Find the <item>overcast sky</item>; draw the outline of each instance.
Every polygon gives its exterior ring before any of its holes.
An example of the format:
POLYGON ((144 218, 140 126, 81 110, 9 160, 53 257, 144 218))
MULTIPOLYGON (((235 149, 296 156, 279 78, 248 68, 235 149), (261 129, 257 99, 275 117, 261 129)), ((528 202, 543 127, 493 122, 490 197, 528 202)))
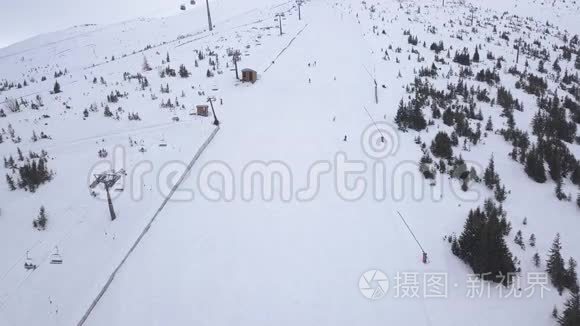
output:
POLYGON ((95 0, 91 1, 83 0, 0 0, 0 48, 39 34, 60 30, 76 25, 92 23, 97 24, 107 24, 143 16, 156 16, 169 14, 178 11, 180 3, 189 3, 189 0, 95 0))

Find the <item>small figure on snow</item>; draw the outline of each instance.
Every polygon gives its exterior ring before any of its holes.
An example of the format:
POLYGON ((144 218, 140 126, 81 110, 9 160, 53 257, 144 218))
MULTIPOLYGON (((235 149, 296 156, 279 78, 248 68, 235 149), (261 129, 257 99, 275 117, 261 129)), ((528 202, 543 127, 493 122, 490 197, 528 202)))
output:
POLYGON ((346 136, 345 134, 344 139, 344 140, 342 141, 347 142, 347 134, 346 136))

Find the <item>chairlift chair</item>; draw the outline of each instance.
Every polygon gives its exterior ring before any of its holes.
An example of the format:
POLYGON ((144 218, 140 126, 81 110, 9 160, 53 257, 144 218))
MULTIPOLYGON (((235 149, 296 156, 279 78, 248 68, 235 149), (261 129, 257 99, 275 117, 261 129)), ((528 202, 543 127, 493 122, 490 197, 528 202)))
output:
POLYGON ((59 255, 58 247, 55 247, 55 253, 52 254, 50 264, 62 264, 63 262, 63 260, 60 254, 59 255))
POLYGON ((34 264, 32 260, 29 256, 29 252, 27 250, 26 255, 26 259, 24 264, 24 268, 27 270, 32 270, 36 269, 37 266, 34 264))

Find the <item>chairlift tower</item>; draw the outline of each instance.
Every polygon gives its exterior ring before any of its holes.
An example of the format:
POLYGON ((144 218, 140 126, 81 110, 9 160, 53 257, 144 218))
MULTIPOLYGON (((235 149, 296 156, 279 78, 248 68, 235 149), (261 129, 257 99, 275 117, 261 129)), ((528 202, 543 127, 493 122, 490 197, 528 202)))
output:
POLYGON ((298 11, 298 17, 300 21, 301 19, 301 7, 303 3, 303 0, 297 0, 296 3, 297 3, 298 11))
POLYGON ((213 27, 211 17, 209 4, 209 0, 206 0, 207 13, 208 19, 209 29, 210 33, 213 29, 213 27))
POLYGON ((211 109, 214 117, 214 123, 212 123, 216 126, 219 126, 220 124, 220 122, 217 117, 214 109, 213 102, 213 101, 217 100, 214 97, 210 96, 209 98, 208 96, 208 101, 210 104, 211 109))
POLYGON ((124 173, 124 169, 117 172, 106 172, 99 174, 95 174, 95 179, 90 186, 90 190, 101 184, 104 186, 107 194, 107 198, 111 219, 113 222, 116 218, 116 215, 113 206, 112 200, 110 194, 110 190, 121 178, 124 173))
POLYGON ((232 58, 234 65, 235 69, 236 79, 239 80, 238 63, 241 59, 241 54, 239 50, 235 50, 232 56, 232 58))
POLYGON ((276 16, 279 22, 279 27, 280 35, 283 35, 282 22, 282 17, 284 17, 284 13, 279 13, 275 15, 275 18, 276 16))

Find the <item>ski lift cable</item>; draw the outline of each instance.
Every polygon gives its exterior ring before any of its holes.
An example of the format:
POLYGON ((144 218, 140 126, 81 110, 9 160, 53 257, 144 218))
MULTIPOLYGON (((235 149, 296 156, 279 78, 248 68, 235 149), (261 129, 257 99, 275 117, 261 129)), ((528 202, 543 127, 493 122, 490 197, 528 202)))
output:
MULTIPOLYGON (((0 311, 4 310, 6 304, 14 294, 18 292, 28 279, 36 270, 32 270, 21 280, 13 291, 4 295, 0 300, 0 311)), ((85 222, 86 214, 85 212, 82 219, 73 224, 63 235, 58 238, 56 242, 55 242, 57 246, 62 243, 65 239, 69 238, 77 227, 85 222)), ((46 263, 52 255, 52 250, 47 250, 44 255, 42 255, 41 259, 37 261, 37 268, 46 263)), ((44 241, 41 241, 33 246, 34 247, 44 241)), ((70 212, 71 208, 67 211, 70 212)), ((6 273, 5 278, 8 273, 6 273)))
MULTIPOLYGON (((376 83, 376 70, 375 71, 375 75, 371 74, 367 67, 364 64, 362 65, 365 70, 371 79, 372 81, 376 83)), ((374 68, 376 69, 376 67, 374 68)))
POLYGON ((407 223, 403 216, 402 215, 398 210, 397 212, 403 222, 406 226, 410 233, 413 237, 416 242, 420 248, 422 252, 422 253, 426 253, 422 246, 418 240, 410 227, 407 223))
MULTIPOLYGON (((3 273, 1 277, 0 275, 0 281, 3 281, 12 270, 17 266, 21 265, 22 264, 22 260, 23 259, 19 258, 15 260, 14 264, 3 273)), ((38 245, 43 242, 42 240, 38 240, 37 242, 26 250, 28 252, 33 249, 38 245)))
POLYGON ((373 123, 375 127, 380 134, 382 138, 382 139, 386 139, 383 134, 378 125, 368 110, 364 105, 363 108, 369 117, 370 119, 373 123))

